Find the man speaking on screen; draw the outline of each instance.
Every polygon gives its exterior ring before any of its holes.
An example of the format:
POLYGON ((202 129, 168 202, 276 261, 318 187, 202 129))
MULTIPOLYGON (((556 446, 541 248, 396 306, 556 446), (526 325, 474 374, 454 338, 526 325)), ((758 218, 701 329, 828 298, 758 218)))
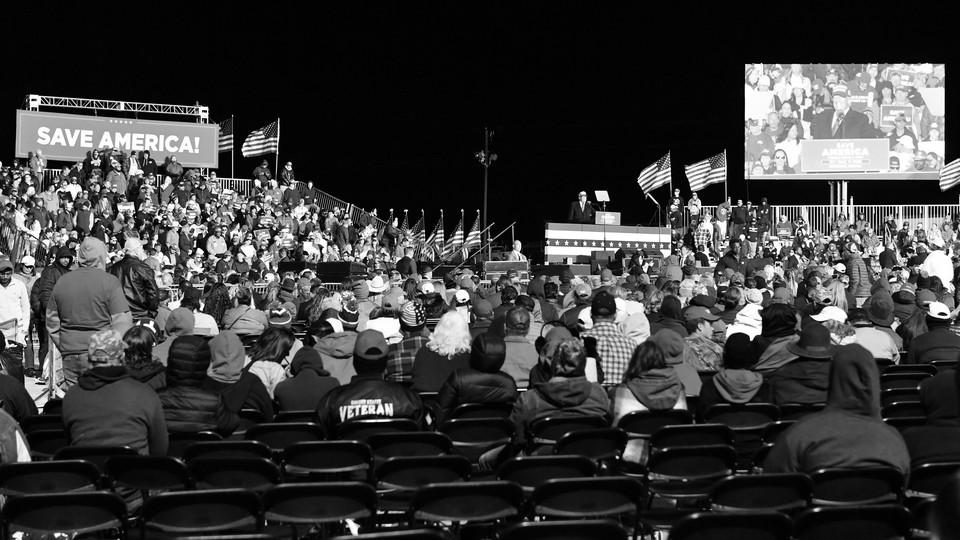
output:
POLYGON ((833 110, 827 109, 814 117, 811 127, 812 136, 816 139, 854 139, 875 138, 874 132, 864 114, 855 110, 850 107, 848 88, 843 84, 839 84, 834 87, 832 96, 833 110))
POLYGON ((578 197, 578 201, 572 202, 569 208, 567 222, 571 223, 588 224, 594 224, 595 212, 591 203, 587 198, 587 192, 581 191, 578 197))

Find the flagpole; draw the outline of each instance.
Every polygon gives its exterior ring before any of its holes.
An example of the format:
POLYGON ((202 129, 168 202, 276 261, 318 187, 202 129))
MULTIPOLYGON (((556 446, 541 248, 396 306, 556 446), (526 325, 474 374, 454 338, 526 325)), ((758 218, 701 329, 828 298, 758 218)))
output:
POLYGON ((230 177, 235 179, 235 156, 236 134, 236 129, 235 124, 234 115, 231 115, 231 127, 233 139, 233 143, 231 145, 231 173, 230 177))
POLYGON ((277 144, 275 170, 275 177, 277 180, 279 186, 279 151, 280 129, 280 120, 278 116, 277 123, 277 144))
MULTIPOLYGON (((728 197, 728 174, 725 174, 724 183, 724 197, 723 202, 725 203, 728 197)), ((727 161, 727 156, 726 149, 724 149, 724 163, 727 168, 726 170, 729 174, 729 165, 727 161)))

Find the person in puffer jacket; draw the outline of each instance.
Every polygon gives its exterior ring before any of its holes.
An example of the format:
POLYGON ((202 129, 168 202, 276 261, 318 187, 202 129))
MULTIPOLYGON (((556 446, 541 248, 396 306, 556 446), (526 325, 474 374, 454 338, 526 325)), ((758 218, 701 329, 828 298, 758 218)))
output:
POLYGON ((755 402, 768 402, 771 398, 769 388, 762 375, 754 370, 757 361, 756 344, 744 333, 735 333, 728 338, 725 344, 722 369, 703 385, 700 395, 700 413, 704 412, 712 405, 725 403, 736 404, 755 402))
POLYGON ((207 340, 199 336, 180 336, 174 338, 170 348, 166 370, 166 379, 167 387, 159 393, 167 428, 170 433, 191 433, 201 431, 214 431, 227 438, 240 424, 238 415, 227 407, 219 393, 202 389, 201 384, 206 379, 211 360, 211 352, 207 340))
POLYGON ((440 426, 445 422, 456 407, 465 403, 479 403, 490 404, 515 402, 518 394, 516 383, 509 375, 500 371, 505 359, 506 347, 502 338, 492 334, 481 334, 473 340, 469 363, 470 368, 457 370, 451 374, 438 392, 436 416, 434 420, 435 426, 440 426))

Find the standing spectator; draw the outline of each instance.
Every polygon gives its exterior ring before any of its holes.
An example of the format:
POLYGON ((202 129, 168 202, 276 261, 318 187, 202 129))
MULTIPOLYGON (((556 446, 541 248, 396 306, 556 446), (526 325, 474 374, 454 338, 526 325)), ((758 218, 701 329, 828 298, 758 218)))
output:
POLYGON ((14 271, 14 263, 4 254, 0 259, 0 329, 7 345, 0 357, 3 372, 18 380, 22 384, 24 380, 23 356, 28 337, 28 332, 31 318, 30 301, 26 287, 20 279, 13 279, 14 271))
POLYGON ((604 386, 609 387, 617 384, 621 381, 636 347, 636 343, 621 332, 615 322, 617 311, 615 299, 607 290, 602 290, 596 294, 590 309, 593 327, 583 333, 582 337, 594 337, 597 341, 597 352, 600 358, 601 369, 605 376, 604 386))
POLYGON ((47 161, 43 154, 41 149, 37 149, 29 161, 29 167, 35 177, 41 180, 43 179, 43 172, 47 165, 47 161))
POLYGON ((691 198, 687 203, 687 207, 691 220, 699 219, 701 212, 702 203, 698 196, 697 192, 693 192, 691 198))
POLYGON ((31 292, 30 301, 40 346, 36 365, 40 373, 38 378, 45 379, 43 368, 47 354, 50 350, 49 336, 46 325, 46 307, 49 301, 51 292, 59 279, 70 270, 74 256, 72 250, 66 247, 59 247, 56 253, 56 257, 51 265, 44 269, 31 292))
POLYGON ((108 272, 119 280, 125 297, 129 305, 132 318, 136 321, 150 320, 156 318, 159 301, 158 289, 154 275, 154 271, 144 262, 146 255, 139 239, 135 238, 127 238, 124 245, 124 257, 109 268, 108 272))
POLYGON ((63 383, 66 390, 75 385, 78 377, 86 367, 88 359, 87 344, 91 336, 99 330, 112 329, 121 334, 133 325, 130 309, 119 280, 105 271, 107 252, 106 246, 99 240, 87 237, 80 245, 77 258, 80 268, 61 277, 54 287, 46 311, 46 324, 52 340, 63 357, 63 383))
POLYGON ((272 178, 272 175, 270 171, 268 162, 265 158, 260 165, 253 170, 252 177, 255 182, 259 182, 259 186, 266 187, 272 178))
MULTIPOLYGON (((730 219, 732 210, 731 198, 727 197, 725 201, 721 202, 716 209, 716 214, 717 224, 720 230, 719 239, 721 241, 725 241, 727 237, 728 223, 730 219)), ((720 250, 719 241, 715 246, 716 249, 720 250)))
POLYGON ((158 166, 156 161, 151 156, 149 150, 144 150, 141 154, 138 164, 145 177, 154 176, 158 173, 158 166))
POLYGON ((295 171, 294 173, 292 162, 288 161, 280 173, 280 179, 281 183, 285 186, 291 186, 296 188, 295 181, 295 171))
POLYGON ((178 184, 184 172, 183 166, 178 162, 177 157, 174 155, 169 157, 169 161, 166 167, 166 174, 173 180, 174 184, 178 184))
POLYGON ((89 367, 79 378, 78 383, 67 391, 63 401, 63 421, 72 443, 78 445, 107 446, 129 446, 140 454, 159 456, 166 455, 168 444, 168 434, 160 401, 155 391, 146 385, 132 379, 123 364, 125 345, 120 334, 116 330, 104 329, 89 335, 86 357, 89 367))

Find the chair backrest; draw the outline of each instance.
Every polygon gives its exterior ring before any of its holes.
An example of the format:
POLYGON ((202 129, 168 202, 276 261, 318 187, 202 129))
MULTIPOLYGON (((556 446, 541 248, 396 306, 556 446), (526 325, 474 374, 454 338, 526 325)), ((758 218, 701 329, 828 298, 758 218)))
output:
POLYGON ((926 411, 920 401, 897 401, 882 407, 881 415, 884 419, 891 418, 926 418, 926 411))
POLYGON ((918 388, 914 387, 915 388, 896 388, 884 390, 881 391, 881 407, 886 406, 895 402, 920 402, 920 393, 918 388))
POLYGON ((157 530, 180 535, 220 532, 252 527, 259 531, 261 522, 261 499, 254 491, 240 489, 225 489, 161 493, 145 501, 141 510, 141 521, 143 530, 157 530))
POLYGON ((736 454, 732 447, 725 445, 707 445, 696 447, 683 447, 667 448, 652 454, 647 463, 648 479, 655 481, 683 481, 722 478, 732 474, 735 466, 736 454))
POLYGON ((279 467, 269 459, 263 458, 201 458, 193 458, 189 463, 188 467, 198 489, 245 489, 261 491, 280 483, 282 479, 279 467))
POLYGON ((824 507, 812 508, 800 514, 795 520, 794 538, 798 540, 817 540, 829 538, 847 539, 851 540, 868 539, 910 538, 910 528, 911 520, 909 510, 898 504, 875 505, 840 507, 824 507))
POLYGON ((369 472, 372 467, 373 454, 368 444, 358 441, 338 441, 321 441, 298 443, 288 446, 283 454, 281 462, 282 473, 286 479, 309 477, 329 480, 360 471, 369 472))
POLYGON ((490 522, 519 516, 523 500, 523 490, 517 483, 502 481, 480 481, 424 485, 416 491, 410 503, 411 524, 420 521, 466 523, 490 522))
POLYGON ((68 446, 60 449, 54 455, 54 460, 62 460, 79 459, 88 461, 96 465, 101 474, 105 474, 106 461, 110 458, 116 456, 136 456, 140 454, 128 446, 110 446, 78 445, 76 446, 68 446))
POLYGON ((270 448, 263 442, 247 440, 242 441, 234 440, 227 440, 223 441, 197 442, 188 446, 183 452, 182 459, 187 463, 196 458, 229 458, 255 457, 270 458, 272 454, 270 448))
POLYGON ((385 530, 380 532, 362 533, 357 535, 337 536, 329 540, 451 540, 454 538, 452 534, 440 528, 403 528, 398 530, 385 530))
POLYGON ((777 512, 747 512, 727 513, 699 512, 684 517, 675 524, 670 533, 670 540, 742 539, 747 538, 754 540, 790 540, 793 528, 793 524, 787 515, 777 512))
POLYGON ((570 432, 580 430, 607 427, 609 424, 606 418, 600 416, 586 415, 569 415, 565 416, 550 416, 536 419, 527 426, 528 444, 530 450, 539 446, 552 446, 564 435, 570 432))
POLYGON ((315 422, 317 419, 317 414, 315 410, 291 410, 289 411, 284 411, 278 412, 274 418, 274 423, 281 423, 294 422, 298 423, 305 422, 315 422))
POLYGON ((467 480, 471 471, 471 464, 464 456, 450 455, 444 456, 431 456, 397 457, 388 459, 376 468, 374 472, 374 479, 379 489, 414 489, 427 484, 452 483, 467 480))
POLYGON ((60 430, 64 429, 63 418, 61 414, 38 414, 25 417, 20 422, 20 427, 24 434, 28 434, 34 431, 45 430, 60 430))
POLYGON ((55 398, 53 399, 49 399, 44 405, 43 410, 43 414, 62 414, 62 405, 63 401, 62 398, 55 398))
POLYGON ((284 524, 317 524, 339 522, 349 519, 364 520, 376 515, 377 501, 376 490, 369 484, 362 482, 319 482, 317 483, 306 483, 286 484, 273 487, 264 492, 262 496, 264 518, 269 521, 284 524))
POLYGON ((780 412, 778 406, 768 403, 748 403, 744 404, 717 404, 710 407, 704 412, 704 422, 711 423, 721 423, 727 425, 736 432, 741 431, 758 431, 767 425, 780 419, 780 412))
POLYGON ((813 482, 807 475, 798 473, 728 476, 717 483, 710 492, 710 506, 712 511, 773 511, 790 513, 799 511, 809 506, 812 496, 813 482))
POLYGON ((691 424, 689 425, 675 425, 665 426, 654 431, 650 438, 650 447, 658 450, 666 448, 689 446, 720 445, 734 445, 734 435, 730 427, 723 424, 691 424))
POLYGON ((907 497, 916 497, 935 498, 960 469, 960 461, 937 463, 925 463, 912 467, 907 486, 907 497))
POLYGON ((780 411, 780 421, 796 421, 806 416, 820 411, 824 408, 825 404, 785 404, 779 405, 780 411))
POLYGON ((580 430, 569 432, 559 438, 553 448, 553 453, 559 455, 580 455, 596 461, 611 459, 619 459, 623 454, 627 441, 627 435, 625 431, 616 427, 599 428, 580 430))
POLYGON ((52 459, 55 453, 59 450, 66 447, 70 444, 69 434, 63 428, 51 430, 39 430, 26 434, 28 445, 29 445, 32 459, 37 460, 47 460, 52 459))
POLYGON ((497 471, 497 479, 515 482, 522 486, 527 495, 532 494, 534 488, 547 480, 554 479, 591 477, 597 474, 597 466, 594 461, 583 456, 573 455, 549 455, 547 456, 516 456, 502 463, 497 471))
POLYGON ((424 431, 417 431, 413 432, 403 432, 381 433, 371 435, 366 441, 377 460, 384 460, 391 457, 408 456, 432 456, 449 454, 453 448, 453 443, 449 437, 443 433, 424 431))
POLYGON ((500 536, 500 540, 554 540, 560 538, 566 540, 594 540, 598 539, 611 540, 624 540, 628 537, 627 532, 617 521, 605 519, 597 520, 559 521, 543 521, 539 522, 527 521, 514 524, 506 528, 500 536))
POLYGON ((340 427, 338 433, 338 438, 345 440, 356 440, 365 441, 372 435, 382 433, 407 432, 420 431, 421 427, 416 421, 406 418, 363 418, 359 419, 354 419, 343 422, 340 427))
POLYGON ((194 485, 186 465, 177 458, 166 456, 138 456, 114 456, 107 459, 105 466, 105 472, 110 486, 115 488, 120 487, 141 490, 145 496, 147 491, 165 491, 189 489, 194 485))
POLYGON ((450 414, 450 419, 475 418, 508 418, 513 409, 513 403, 463 403, 456 407, 450 414))
POLYGON ((181 458, 188 447, 193 444, 199 442, 206 442, 221 441, 222 437, 218 434, 210 431, 202 431, 198 432, 188 432, 170 433, 168 439, 168 446, 167 455, 172 457, 181 458))
POLYGON ((917 372, 905 373, 899 373, 881 374, 880 384, 881 390, 900 388, 916 388, 923 380, 932 376, 930 373, 917 372))
POLYGON ((902 434, 907 429, 913 427, 920 427, 926 425, 927 420, 926 417, 912 416, 908 416, 904 417, 896 417, 884 418, 883 420, 885 424, 895 428, 902 434))
POLYGON ((693 424, 693 416, 690 411, 684 410, 669 409, 667 410, 643 411, 635 411, 625 415, 618 420, 616 426, 624 430, 630 438, 649 438, 663 427, 693 424))
POLYGON ((532 497, 533 511, 535 515, 553 518, 572 519, 607 517, 624 514, 628 514, 635 518, 640 515, 640 502, 644 494, 642 484, 635 478, 616 476, 553 479, 544 481, 534 489, 532 497))
POLYGON ((764 444, 774 444, 780 436, 796 422, 795 420, 787 421, 782 420, 780 421, 773 422, 764 427, 760 434, 761 440, 764 444))
POLYGON ((509 444, 514 435, 514 424, 505 418, 460 418, 448 420, 440 428, 440 432, 448 436, 453 444, 453 452, 464 456, 473 462, 477 462, 483 453, 495 447, 509 444))
POLYGON ((8 463, 0 467, 0 495, 9 496, 17 496, 31 494, 45 494, 97 490, 101 474, 94 464, 81 460, 62 460, 58 461, 43 461, 19 463, 8 463))
POLYGON ((890 502, 900 502, 904 488, 904 477, 900 471, 892 467, 872 467, 870 468, 849 469, 831 468, 818 470, 810 475, 814 483, 813 504, 822 506, 833 505, 851 505, 882 504, 890 502))
POLYGON ((26 495, 9 498, 2 509, 4 538, 12 538, 14 532, 19 531, 31 535, 54 537, 55 532, 71 536, 118 528, 122 538, 126 528, 127 506, 123 499, 113 492, 91 491, 89 492, 34 495, 26 495))
POLYGON ((937 374, 938 368, 933 364, 897 364, 884 367, 881 373, 883 375, 898 373, 902 373, 921 374, 925 373, 932 376, 937 374))
POLYGON ((250 427, 244 435, 244 439, 258 441, 264 443, 274 452, 279 453, 292 444, 303 442, 319 441, 324 440, 325 436, 322 428, 317 423, 299 423, 287 422, 285 423, 263 423, 250 427))
POLYGON ((958 361, 954 360, 934 360, 930 363, 937 368, 938 372, 941 372, 950 369, 956 369, 958 366, 958 361))

